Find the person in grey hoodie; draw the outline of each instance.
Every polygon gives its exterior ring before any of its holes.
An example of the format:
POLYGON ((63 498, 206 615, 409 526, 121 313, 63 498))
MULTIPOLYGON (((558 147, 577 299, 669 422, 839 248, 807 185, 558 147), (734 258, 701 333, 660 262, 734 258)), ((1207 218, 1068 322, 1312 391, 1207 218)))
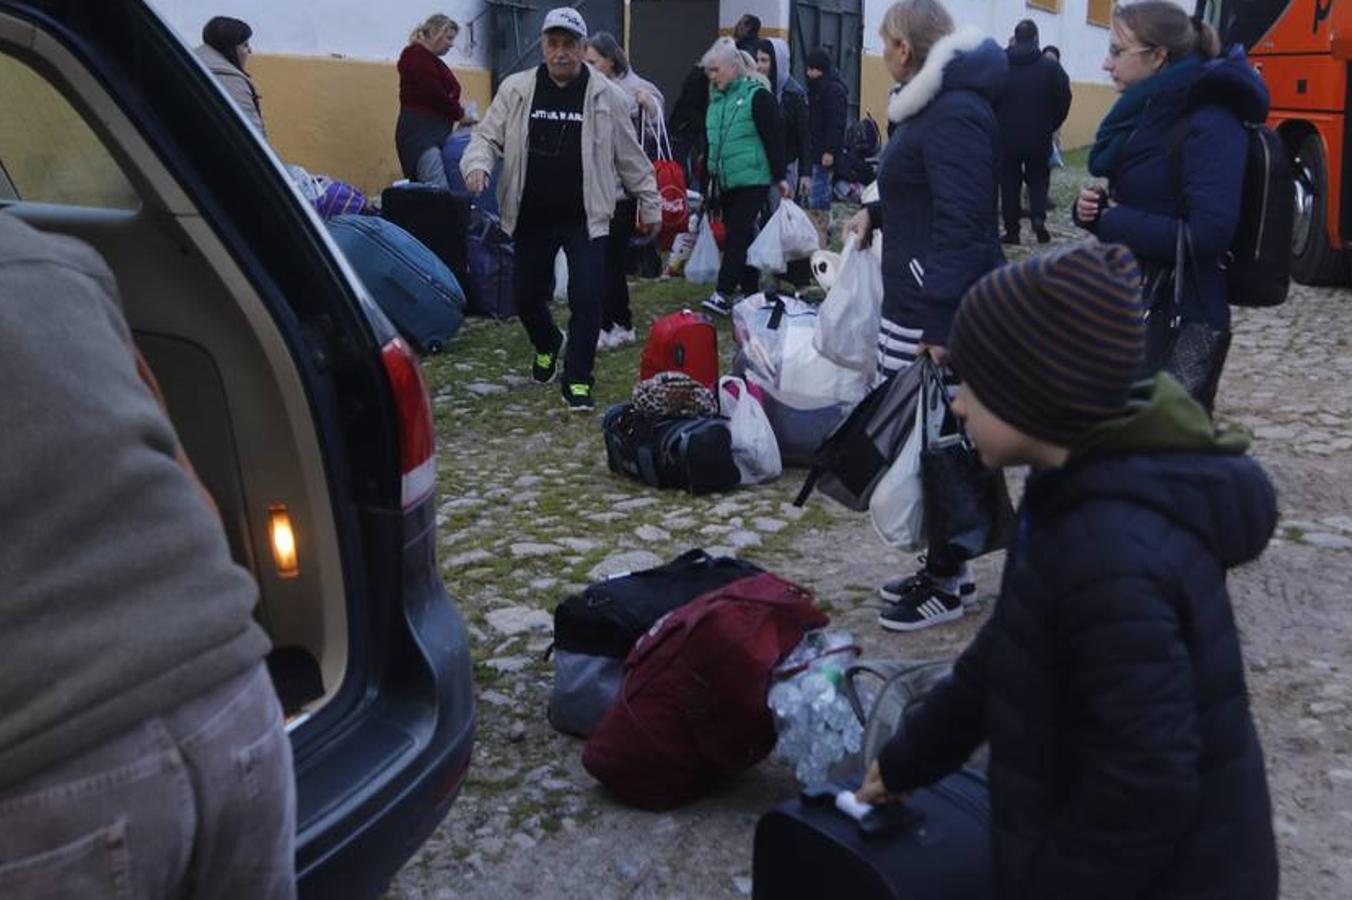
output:
MULTIPOLYGON (((617 200, 608 237, 605 280, 600 334, 597 341, 597 350, 608 350, 634 343, 637 338, 634 327, 627 281, 627 262, 637 216, 637 199, 624 193, 623 185, 617 174, 617 200)), ((664 99, 659 89, 634 71, 624 50, 609 32, 595 32, 587 42, 585 61, 625 92, 634 132, 651 157, 660 151, 665 133, 663 118, 664 99)))
POLYGON ((7 897, 216 897, 285 898, 294 896, 295 790, 290 746, 279 705, 263 663, 270 642, 252 616, 259 592, 250 574, 232 561, 221 521, 184 464, 175 431, 142 376, 111 272, 95 251, 75 239, 39 232, 9 213, 0 212, 0 493, 0 574, 0 630, 6 651, 0 655, 0 895, 7 897))
MULTIPOLYGON (((798 191, 802 203, 810 192, 812 167, 808 101, 805 88, 791 76, 790 50, 786 42, 777 38, 759 40, 756 58, 757 70, 769 80, 780 107, 785 146, 786 170, 785 180, 798 191)), ((785 279, 798 287, 806 286, 811 280, 810 259, 798 259, 789 261, 785 279)), ((769 189, 767 215, 773 215, 782 200, 777 186, 769 189)))

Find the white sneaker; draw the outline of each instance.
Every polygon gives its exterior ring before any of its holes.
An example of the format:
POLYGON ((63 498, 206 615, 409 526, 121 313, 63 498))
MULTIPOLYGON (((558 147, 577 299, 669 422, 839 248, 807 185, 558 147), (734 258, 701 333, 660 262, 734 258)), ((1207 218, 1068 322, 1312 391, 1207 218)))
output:
POLYGON ((616 325, 610 333, 609 344, 610 348, 616 348, 636 343, 637 338, 634 328, 626 329, 616 325))
MULTIPOLYGON (((615 337, 610 330, 603 329, 599 332, 596 347, 598 351, 610 350, 617 346, 615 342, 615 337)), ((616 331, 620 331, 617 327, 616 331)))

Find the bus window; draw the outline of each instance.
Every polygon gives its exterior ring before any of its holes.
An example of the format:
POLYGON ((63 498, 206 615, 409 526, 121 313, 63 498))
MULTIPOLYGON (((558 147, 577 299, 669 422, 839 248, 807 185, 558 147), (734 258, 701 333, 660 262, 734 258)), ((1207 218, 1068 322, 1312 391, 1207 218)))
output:
POLYGON ((1251 49, 1274 24, 1289 4, 1289 0, 1207 0, 1205 19, 1218 31, 1223 47, 1239 42, 1247 49, 1251 49))

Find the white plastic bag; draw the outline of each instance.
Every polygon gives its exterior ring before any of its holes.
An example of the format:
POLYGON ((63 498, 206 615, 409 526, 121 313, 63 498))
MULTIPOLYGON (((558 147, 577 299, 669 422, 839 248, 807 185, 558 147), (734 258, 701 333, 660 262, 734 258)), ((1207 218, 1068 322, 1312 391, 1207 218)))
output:
POLYGON ((820 248, 820 235, 814 223, 798 205, 788 199, 782 200, 775 215, 782 217, 781 240, 784 256, 788 261, 807 258, 820 248))
POLYGON ((845 246, 837 275, 822 305, 813 344, 823 356, 839 365, 859 371, 873 373, 877 365, 877 351, 883 290, 880 260, 874 254, 858 249, 858 236, 850 235, 845 246))
POLYGON ((321 176, 313 175, 301 166, 287 163, 286 168, 291 178, 307 201, 314 204, 323 194, 329 180, 321 176))
POLYGON ((875 488, 869 503, 869 516, 875 530, 884 542, 903 551, 922 550, 926 543, 923 483, 921 473, 921 454, 926 445, 940 438, 948 394, 942 384, 934 385, 926 378, 916 408, 915 423, 897 458, 875 488))
POLYGON ((568 280, 569 276, 567 256, 564 250, 560 249, 556 255, 554 263, 554 280, 553 299, 557 302, 566 302, 568 298, 568 280))
POLYGON ((794 397, 808 409, 838 402, 855 403, 866 394, 876 374, 842 367, 821 355, 814 346, 813 339, 817 327, 818 311, 816 306, 791 296, 769 296, 758 293, 745 298, 733 308, 734 337, 739 345, 739 356, 744 357, 747 372, 756 374, 758 382, 772 386, 777 395, 794 397), (783 308, 777 314, 776 307, 781 304, 783 308))
POLYGON ((803 210, 790 200, 783 199, 774 214, 768 220, 748 249, 747 264, 763 272, 780 273, 786 271, 788 261, 808 257, 819 248, 819 237, 816 228, 803 210))
POLYGON ((688 282, 705 284, 716 282, 720 265, 720 256, 708 216, 706 215, 701 218, 697 240, 685 267, 685 277, 688 282))
POLYGON ((752 395, 743 379, 733 376, 720 377, 718 395, 720 414, 728 418, 734 462, 740 471, 742 484, 753 484, 771 480, 782 474, 783 467, 775 436, 765 412, 758 400, 752 395))

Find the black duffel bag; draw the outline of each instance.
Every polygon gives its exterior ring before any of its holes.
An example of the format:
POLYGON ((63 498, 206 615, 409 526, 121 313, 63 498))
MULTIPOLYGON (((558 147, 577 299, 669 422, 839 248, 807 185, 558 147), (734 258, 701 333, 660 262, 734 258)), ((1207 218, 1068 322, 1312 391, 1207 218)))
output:
POLYGON ((732 455, 731 436, 727 419, 712 416, 676 419, 661 419, 648 416, 627 402, 610 407, 602 421, 609 468, 614 472, 629 475, 657 488, 679 488, 697 494, 730 490, 738 486, 742 478, 732 455))
POLYGON ((582 593, 569 596, 555 610, 553 656, 556 676, 548 707, 549 723, 560 732, 586 737, 594 730, 617 694, 623 678, 624 661, 638 639, 666 614, 700 596, 738 580, 761 573, 760 567, 732 557, 713 557, 701 549, 692 549, 666 564, 637 572, 620 574, 587 587, 582 593))

